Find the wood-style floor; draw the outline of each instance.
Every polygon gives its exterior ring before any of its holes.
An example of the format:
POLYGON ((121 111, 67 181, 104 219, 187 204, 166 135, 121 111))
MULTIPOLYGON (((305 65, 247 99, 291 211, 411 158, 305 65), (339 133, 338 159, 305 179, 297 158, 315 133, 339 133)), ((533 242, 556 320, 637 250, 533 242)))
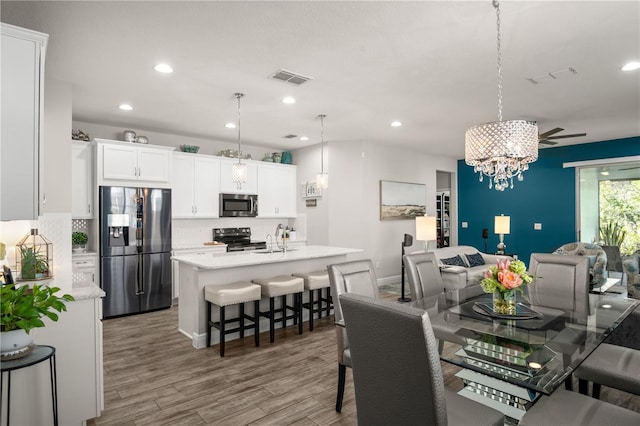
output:
MULTIPOLYGON (((335 413, 337 379, 336 339, 332 317, 315 320, 314 332, 309 332, 307 322, 303 335, 297 335, 297 326, 277 331, 275 343, 269 344, 268 333, 261 334, 261 347, 255 349, 252 337, 228 343, 224 359, 219 357, 217 346, 196 351, 188 339, 177 331, 177 306, 167 310, 104 321, 105 408, 101 417, 89 421, 88 425, 199 425, 204 424, 229 425, 357 425, 352 372, 347 368, 347 383, 342 413, 335 413)), ((640 412, 640 398, 603 387, 602 399, 640 412)), ((442 363, 447 388, 458 390, 463 385, 453 375, 457 369, 453 366, 442 363)))

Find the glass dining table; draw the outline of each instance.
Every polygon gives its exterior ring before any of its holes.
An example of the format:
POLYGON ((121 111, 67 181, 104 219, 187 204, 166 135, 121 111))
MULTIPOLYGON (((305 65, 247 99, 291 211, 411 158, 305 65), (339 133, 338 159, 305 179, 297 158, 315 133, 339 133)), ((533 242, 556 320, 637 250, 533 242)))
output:
POLYGON ((580 364, 638 305, 640 301, 602 294, 589 294, 589 307, 578 307, 574 311, 557 309, 541 306, 532 306, 523 301, 518 304, 515 316, 493 314, 491 294, 455 304, 443 294, 411 302, 407 305, 428 311, 434 333, 440 344, 439 349, 441 360, 463 368, 455 375, 463 381, 464 387, 459 394, 499 410, 515 423, 519 421, 529 407, 543 394, 549 395, 566 381, 580 364))

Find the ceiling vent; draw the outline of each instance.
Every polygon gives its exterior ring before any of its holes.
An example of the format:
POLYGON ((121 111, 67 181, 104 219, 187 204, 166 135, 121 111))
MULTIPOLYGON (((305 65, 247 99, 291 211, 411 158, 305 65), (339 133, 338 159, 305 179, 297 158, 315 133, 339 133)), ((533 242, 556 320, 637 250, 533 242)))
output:
POLYGON ((271 78, 281 81, 286 82, 297 85, 300 85, 312 79, 313 78, 308 77, 289 71, 282 69, 272 74, 271 78))
POLYGON ((297 136, 299 135, 289 134, 282 137, 286 139, 291 139, 299 137, 297 136))

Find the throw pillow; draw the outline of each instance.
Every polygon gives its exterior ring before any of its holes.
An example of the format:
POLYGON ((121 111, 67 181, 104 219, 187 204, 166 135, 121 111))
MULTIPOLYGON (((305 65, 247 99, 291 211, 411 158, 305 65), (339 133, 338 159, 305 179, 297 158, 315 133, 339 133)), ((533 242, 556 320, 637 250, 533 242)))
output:
POLYGON ((466 257, 470 267, 480 266, 485 264, 485 263, 484 259, 480 253, 476 253, 474 254, 465 254, 466 257))
POLYGON ((449 258, 445 258, 441 259, 441 262, 446 265, 467 267, 466 266, 463 260, 460 255, 456 255, 456 256, 449 258))

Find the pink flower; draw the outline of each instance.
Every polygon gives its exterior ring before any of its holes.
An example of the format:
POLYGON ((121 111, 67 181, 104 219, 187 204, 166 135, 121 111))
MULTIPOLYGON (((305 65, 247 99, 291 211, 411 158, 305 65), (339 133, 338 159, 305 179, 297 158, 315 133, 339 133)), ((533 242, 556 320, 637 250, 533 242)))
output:
POLYGON ((513 289, 519 287, 523 282, 522 278, 516 273, 508 270, 502 270, 504 271, 499 271, 498 276, 498 280, 502 283, 505 288, 509 289, 513 289))
POLYGON ((493 278, 493 272, 490 270, 486 270, 484 273, 484 278, 493 278))
POLYGON ((508 271, 510 267, 510 260, 508 259, 498 259, 497 262, 497 266, 498 270, 503 270, 508 271))

